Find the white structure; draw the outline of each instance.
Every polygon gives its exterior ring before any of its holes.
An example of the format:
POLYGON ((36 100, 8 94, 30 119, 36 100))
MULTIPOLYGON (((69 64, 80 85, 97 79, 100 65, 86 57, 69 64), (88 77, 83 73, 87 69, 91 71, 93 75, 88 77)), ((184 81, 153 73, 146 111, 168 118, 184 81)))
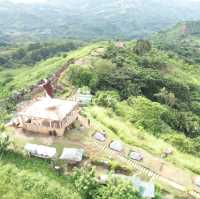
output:
POLYGON ((84 151, 83 149, 71 148, 64 148, 62 153, 60 157, 61 160, 66 160, 70 162, 74 162, 77 163, 82 161, 83 157, 84 151))
POLYGON ((39 100, 35 101, 23 110, 17 114, 17 118, 18 122, 23 129, 33 132, 41 133, 51 135, 55 135, 62 136, 64 133, 66 128, 75 121, 78 115, 78 103, 75 101, 64 100, 47 98, 45 97, 41 97, 43 98, 39 98, 39 100))
POLYGON ((41 157, 39 158, 51 159, 56 157, 56 148, 44 146, 43 145, 29 144, 30 143, 26 144, 24 148, 26 152, 27 152, 34 156, 41 157))
POLYGON ((103 142, 107 139, 106 138, 105 134, 100 132, 96 132, 93 136, 96 140, 103 142))
POLYGON ((130 158, 134 160, 140 161, 143 160, 143 157, 140 153, 133 151, 130 153, 130 158))
POLYGON ((155 196, 155 185, 151 182, 145 182, 141 180, 137 177, 131 177, 131 181, 133 185, 139 192, 142 197, 147 198, 154 198, 155 196))
POLYGON ((200 176, 198 176, 194 178, 194 184, 199 187, 200 187, 200 176))
POLYGON ((123 150, 123 146, 121 142, 119 141, 114 141, 112 142, 111 142, 109 147, 113 150, 120 152, 123 150))

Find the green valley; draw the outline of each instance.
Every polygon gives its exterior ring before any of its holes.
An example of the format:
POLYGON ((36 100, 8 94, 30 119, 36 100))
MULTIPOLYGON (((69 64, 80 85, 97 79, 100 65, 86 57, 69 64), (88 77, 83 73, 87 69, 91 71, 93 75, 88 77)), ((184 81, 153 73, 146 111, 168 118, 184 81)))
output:
MULTIPOLYGON (((106 183, 99 183, 95 176, 105 170, 110 174, 114 172, 122 174, 126 173, 135 174, 141 178, 156 183, 155 199, 164 198, 196 198, 191 193, 200 193, 199 187, 194 184, 193 179, 200 174, 200 86, 199 43, 200 39, 199 22, 186 22, 168 30, 157 33, 148 40, 143 40, 83 42, 76 40, 66 40, 50 41, 46 43, 6 44, 0 48, 0 132, 0 179, 0 198, 5 199, 29 198, 63 199, 67 198, 98 199, 140 199, 139 191, 133 188, 129 182, 111 179, 106 183), (6 127, 7 123, 16 115, 16 108, 19 103, 37 97, 32 92, 31 87, 37 87, 44 78, 55 80, 54 89, 56 98, 66 99, 81 90, 92 94, 92 101, 86 106, 80 108, 80 116, 86 120, 88 125, 76 124, 69 130, 63 138, 44 136, 17 134, 14 128, 6 127), (26 141, 56 147, 60 150, 64 147, 86 147, 85 162, 72 169, 58 159, 52 161, 31 157, 24 153, 23 147, 26 141), (153 172, 162 180, 152 178, 130 166, 127 157, 128 149, 139 151, 143 154, 143 160, 137 163, 143 168, 153 172), (126 148, 123 152, 110 154, 105 148, 112 140, 120 140, 126 148), (105 133, 107 140, 101 152, 97 146, 101 146, 91 138, 96 131, 105 133), (61 173, 55 170, 52 164, 56 164, 63 168, 61 173), (169 154, 163 157, 163 154, 166 149, 170 150, 169 154), (24 97, 18 99, 19 94, 24 97), (63 69, 57 76, 57 72, 63 69), (105 169, 105 163, 109 169, 105 169), (92 168, 95 164, 97 169, 92 168)), ((43 95, 40 91, 37 95, 43 95)))

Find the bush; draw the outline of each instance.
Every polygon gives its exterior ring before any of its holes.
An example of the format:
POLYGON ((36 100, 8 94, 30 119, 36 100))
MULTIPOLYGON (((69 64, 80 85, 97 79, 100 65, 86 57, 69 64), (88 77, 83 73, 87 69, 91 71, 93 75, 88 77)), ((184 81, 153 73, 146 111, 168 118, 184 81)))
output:
POLYGON ((168 124, 174 129, 182 132, 186 134, 185 135, 191 138, 194 138, 200 136, 200 121, 199 117, 191 112, 182 112, 172 109, 164 113, 162 117, 164 121, 168 124))
POLYGON ((131 121, 137 125, 140 126, 156 135, 157 134, 170 131, 170 129, 168 125, 162 120, 162 116, 167 110, 165 107, 156 102, 153 102, 143 97, 130 97, 128 100, 129 107, 130 105, 132 109, 131 117, 131 121))
POLYGON ((73 174, 73 183, 76 189, 80 194, 83 199, 94 199, 97 197, 95 197, 97 193, 97 187, 98 185, 95 178, 95 173, 94 169, 90 168, 82 168, 80 169, 76 169, 74 173, 73 174))
POLYGON ((86 86, 91 87, 95 87, 96 85, 97 78, 96 76, 89 67, 83 67, 75 65, 71 65, 70 67, 69 74, 69 79, 72 83, 78 87, 82 87, 86 86))
POLYGON ((95 99, 94 97, 94 102, 98 105, 107 107, 111 107, 114 108, 116 104, 120 99, 119 94, 115 91, 98 91, 96 94, 95 99))
POLYGON ((135 53, 139 55, 142 55, 150 51, 152 47, 151 48, 151 43, 149 41, 145 40, 138 40, 135 47, 134 48, 135 53))
POLYGON ((11 142, 10 137, 5 133, 1 133, 0 131, 0 154, 3 154, 7 149, 11 142))
POLYGON ((112 199, 110 198, 115 199, 139 199, 141 198, 131 184, 131 183, 120 180, 113 178, 111 178, 105 186, 100 187, 98 191, 98 195, 96 199, 112 199))

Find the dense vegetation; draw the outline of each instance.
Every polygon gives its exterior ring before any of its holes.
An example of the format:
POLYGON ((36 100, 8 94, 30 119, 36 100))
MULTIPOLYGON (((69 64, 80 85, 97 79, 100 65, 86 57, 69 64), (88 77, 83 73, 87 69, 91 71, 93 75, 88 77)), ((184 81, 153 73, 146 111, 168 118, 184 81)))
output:
POLYGON ((187 21, 189 22, 181 23, 177 24, 176 26, 169 29, 165 31, 161 31, 161 32, 156 34, 152 37, 152 41, 156 44, 157 47, 163 50, 170 51, 168 52, 172 51, 178 56, 182 59, 184 59, 187 63, 192 64, 199 64, 200 62, 199 55, 200 57, 200 49, 199 51, 200 44, 199 40, 200 32, 200 22, 198 21, 187 21))
POLYGON ((56 41, 52 41, 47 43, 38 43, 40 42, 35 43, 21 44, 21 43, 17 45, 4 45, 4 46, 0 48, 0 67, 9 68, 18 68, 24 66, 32 66, 38 62, 45 59, 58 55, 64 52, 69 52, 67 51, 73 50, 80 46, 81 42, 75 41, 71 41, 60 40, 56 41))
POLYGON ((166 140, 176 146, 179 150, 190 153, 196 156, 200 156, 199 152, 200 124, 200 114, 199 110, 200 104, 200 94, 199 90, 200 83, 198 75, 200 73, 200 69, 198 65, 190 65, 178 58, 155 48, 147 41, 141 40, 137 42, 127 42, 124 48, 118 48, 111 42, 109 46, 102 57, 97 59, 90 64, 83 67, 75 65, 71 66, 69 78, 77 87, 87 86, 91 89, 92 93, 96 93, 96 97, 95 102, 106 107, 111 107, 115 113, 127 119, 138 127, 142 128, 156 136, 166 140))
MULTIPOLYGON (((93 102, 96 106, 90 107, 85 111, 96 122, 100 122, 106 130, 109 130, 126 143, 146 149, 159 156, 162 149, 172 145, 176 148, 176 155, 169 160, 178 165, 199 174, 200 140, 200 68, 198 64, 198 31, 190 27, 190 34, 177 36, 177 29, 170 31, 174 33, 161 33, 153 38, 153 44, 147 40, 142 40, 125 42, 123 47, 117 46, 115 42, 101 42, 90 45, 76 51, 67 52, 78 47, 81 43, 68 41, 55 43, 33 43, 21 46, 4 43, 0 49, 0 122, 6 122, 10 117, 10 113, 15 110, 16 101, 12 100, 15 93, 26 89, 32 85, 36 85, 41 78, 48 77, 69 60, 73 59, 78 60, 78 64, 72 64, 59 81, 66 87, 68 80, 78 88, 87 87, 95 96, 93 102), (164 41, 164 37, 168 38, 170 45, 164 41), (103 47, 104 51, 99 52, 103 47), (188 160, 184 160, 187 156, 188 160)), ((11 141, 6 134, 0 133, 0 164, 1 168, 0 175, 1 180, 0 195, 4 198, 14 198, 18 195, 22 198, 80 198, 84 199, 95 198, 109 198, 118 199, 125 198, 136 199, 140 198, 130 184, 115 180, 111 180, 105 185, 100 185, 96 182, 93 170, 78 170, 70 177, 58 176, 51 168, 50 164, 36 159, 30 159, 20 153, 15 153, 10 150, 6 150, 11 141), (16 186, 15 192, 11 192, 13 186, 16 186)), ((158 193, 156 198, 161 198, 158 193)), ((3 126, 0 131, 4 131, 3 126)))

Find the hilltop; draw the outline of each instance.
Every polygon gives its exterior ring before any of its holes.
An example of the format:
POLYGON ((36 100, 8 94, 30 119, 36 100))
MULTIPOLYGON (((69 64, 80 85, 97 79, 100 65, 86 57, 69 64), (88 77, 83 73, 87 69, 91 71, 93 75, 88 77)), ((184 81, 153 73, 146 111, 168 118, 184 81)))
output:
MULTIPOLYGON (((32 85, 37 85, 39 79, 51 76, 62 66, 68 62, 68 66, 58 80, 58 84, 61 89, 57 89, 56 97, 65 98, 70 95, 73 91, 83 87, 91 91, 94 96, 93 104, 83 109, 82 114, 88 117, 98 130, 104 130, 111 139, 119 139, 129 146, 135 147, 139 150, 144 150, 143 153, 147 155, 149 162, 145 160, 146 167, 152 167, 152 161, 150 164, 150 159, 154 157, 159 157, 164 149, 169 148, 173 150, 174 154, 166 159, 166 164, 170 167, 175 166, 182 170, 190 176, 189 181, 183 181, 187 186, 191 186, 191 180, 193 176, 199 174, 200 157, 199 150, 200 123, 199 114, 199 99, 200 101, 199 90, 200 85, 199 76, 200 69, 199 66, 186 63, 184 59, 181 58, 159 49, 147 41, 139 40, 119 43, 111 42, 98 42, 93 44, 89 44, 82 48, 65 54, 53 57, 29 67, 3 69, 0 74, 4 82, 4 92, 1 93, 1 98, 6 105, 2 107, 5 114, 1 117, 1 121, 9 119, 11 110, 15 109, 15 97, 8 98, 12 101, 7 101, 7 97, 13 96, 12 90, 20 91, 25 90, 32 85), (12 103, 14 107, 8 108, 12 103), (8 80, 10 76, 15 77, 8 80)), ((167 177, 174 179, 175 175, 167 177)), ((176 180, 183 180, 178 176, 176 180)))
MULTIPOLYGON (((141 152, 144 156, 144 161, 140 164, 162 176, 187 188, 198 189, 192 182, 193 177, 200 174, 200 155, 199 150, 200 128, 200 68, 194 57, 190 56, 190 62, 173 49, 166 48, 165 43, 162 39, 164 34, 174 47, 179 42, 193 38, 193 45, 189 46, 188 50, 195 49, 198 44, 199 35, 192 25, 183 30, 183 24, 178 24, 175 28, 155 35, 153 44, 146 40, 134 40, 122 42, 108 41, 85 44, 81 48, 79 43, 74 45, 67 42, 54 48, 54 44, 43 44, 37 45, 29 44, 22 46, 20 50, 15 46, 10 45, 1 48, 0 55, 6 55, 11 61, 1 64, 0 77, 1 90, 0 94, 1 104, 1 123, 9 121, 14 113, 18 102, 32 98, 31 88, 37 87, 40 80, 44 78, 52 78, 59 70, 63 69, 56 78, 56 97, 65 99, 79 89, 90 91, 93 95, 93 102, 87 107, 82 108, 81 114, 90 120, 93 125, 88 127, 87 132, 81 134, 81 139, 76 139, 80 145, 86 142, 88 148, 94 147, 94 143, 87 143, 85 137, 93 134, 95 130, 106 132, 109 140, 120 140, 126 146, 141 152), (170 149, 174 152, 168 157, 161 159, 160 157, 165 149, 170 149), (164 161, 165 168, 160 171, 160 166, 164 161), (37 55, 37 61, 30 57, 37 55), (18 99, 22 94, 22 98, 18 99)), ((28 173, 31 177, 31 182, 34 186, 38 171, 33 164, 28 171, 29 163, 21 153, 25 143, 24 137, 16 137, 15 132, 9 131, 9 135, 14 139, 14 147, 20 155, 11 152, 4 156, 4 169, 0 175, 4 175, 11 168, 15 176, 19 171, 19 166, 24 167, 24 172, 19 175, 19 182, 18 192, 23 191, 24 195, 28 191, 24 174, 28 173)), ((66 183, 65 188, 60 195, 73 192, 72 198, 79 197, 78 193, 71 187, 69 179, 65 177, 61 179, 47 170, 48 164, 31 159, 37 165, 41 166, 43 183, 51 186, 56 182, 56 188, 61 188, 64 179, 66 183)), ((178 195, 182 198, 187 198, 186 192, 180 193, 165 184, 154 180, 160 187, 162 196, 173 195, 178 195)), ((66 142, 55 139, 53 143, 59 150, 61 146, 66 147, 75 135, 70 131, 66 142)), ((108 158, 113 168, 117 168, 121 158, 115 160, 108 158)), ((50 140, 35 137, 34 142, 45 143, 50 140)), ((4 180, 10 180, 12 176, 8 176, 4 180)), ((44 190, 49 194, 50 189, 44 190)), ((35 196, 41 195, 38 191, 35 196)), ((99 157, 95 157, 97 162, 99 157)), ((136 172, 129 168, 132 172, 136 172)))

